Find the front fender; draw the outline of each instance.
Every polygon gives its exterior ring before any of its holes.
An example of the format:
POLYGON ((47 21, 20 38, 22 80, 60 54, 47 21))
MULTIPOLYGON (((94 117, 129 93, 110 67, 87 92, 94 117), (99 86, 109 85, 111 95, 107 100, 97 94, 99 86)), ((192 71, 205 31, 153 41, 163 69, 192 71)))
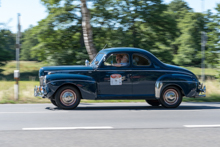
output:
POLYGON ((55 74, 47 75, 46 78, 46 89, 47 93, 46 97, 50 98, 50 97, 54 95, 54 94, 60 87, 68 84, 69 85, 73 85, 77 87, 80 91, 82 98, 87 99, 95 99, 97 96, 97 86, 96 82, 92 77, 84 75, 74 74, 66 74, 58 73, 60 74, 55 74))
POLYGON ((189 97, 193 97, 196 94, 198 85, 198 80, 193 76, 181 74, 166 74, 157 79, 157 80, 155 84, 155 96, 158 100, 159 99, 162 92, 167 86, 176 86, 180 88, 185 96, 189 97))

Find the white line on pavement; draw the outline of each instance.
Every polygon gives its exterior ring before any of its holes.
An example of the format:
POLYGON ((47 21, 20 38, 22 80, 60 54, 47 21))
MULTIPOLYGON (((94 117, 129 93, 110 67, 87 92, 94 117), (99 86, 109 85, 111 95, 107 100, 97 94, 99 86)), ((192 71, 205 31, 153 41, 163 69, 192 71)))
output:
POLYGON ((22 128, 22 130, 69 130, 84 129, 113 129, 113 127, 109 126, 102 126, 98 127, 52 127, 38 128, 22 128))
POLYGON ((0 114, 17 114, 30 113, 50 113, 59 112, 57 113, 70 112, 68 111, 37 111, 39 112, 35 111, 37 112, 0 112, 0 114))
POLYGON ((216 124, 218 125, 184 125, 184 127, 192 128, 196 128, 207 127, 220 127, 220 124, 216 124))

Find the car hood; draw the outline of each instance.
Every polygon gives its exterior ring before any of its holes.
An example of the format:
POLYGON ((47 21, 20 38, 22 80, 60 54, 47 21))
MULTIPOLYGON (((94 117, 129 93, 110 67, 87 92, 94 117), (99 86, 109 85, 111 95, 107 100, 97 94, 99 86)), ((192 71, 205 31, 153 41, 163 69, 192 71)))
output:
POLYGON ((65 71, 63 72, 68 71, 89 71, 94 70, 94 67, 90 66, 86 66, 80 65, 78 66, 52 66, 42 67, 39 71, 39 77, 42 76, 46 75, 50 72, 56 72, 65 71))

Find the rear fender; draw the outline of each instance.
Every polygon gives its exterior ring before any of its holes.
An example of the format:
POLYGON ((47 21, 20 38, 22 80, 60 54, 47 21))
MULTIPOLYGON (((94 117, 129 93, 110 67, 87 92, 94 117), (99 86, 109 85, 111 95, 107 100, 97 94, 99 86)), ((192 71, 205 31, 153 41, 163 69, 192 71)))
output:
POLYGON ((185 96, 190 97, 191 97, 196 94, 197 89, 198 85, 198 82, 196 78, 192 76, 188 75, 180 74, 166 74, 157 79, 156 83, 155 84, 155 96, 158 100, 159 99, 162 92, 166 87, 171 86, 175 86, 179 88, 185 96))

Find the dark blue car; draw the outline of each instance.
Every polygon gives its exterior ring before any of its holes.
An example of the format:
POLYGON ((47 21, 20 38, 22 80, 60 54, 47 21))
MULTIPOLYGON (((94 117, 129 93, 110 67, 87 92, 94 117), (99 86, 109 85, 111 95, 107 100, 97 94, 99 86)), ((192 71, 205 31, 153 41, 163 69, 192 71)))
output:
POLYGON ((43 67, 39 70, 40 86, 35 86, 35 96, 40 96, 44 98, 49 98, 53 104, 63 109, 73 109, 77 107, 81 99, 101 100, 130 99, 134 100, 139 99, 144 99, 149 104, 153 106, 157 106, 161 105, 167 108, 175 108, 179 106, 182 101, 182 97, 205 97, 205 86, 202 85, 194 74, 188 70, 177 66, 166 64, 157 59, 154 55, 147 51, 142 49, 121 47, 122 48, 110 48, 101 50, 90 64, 86 62, 86 66, 57 66, 43 67))

